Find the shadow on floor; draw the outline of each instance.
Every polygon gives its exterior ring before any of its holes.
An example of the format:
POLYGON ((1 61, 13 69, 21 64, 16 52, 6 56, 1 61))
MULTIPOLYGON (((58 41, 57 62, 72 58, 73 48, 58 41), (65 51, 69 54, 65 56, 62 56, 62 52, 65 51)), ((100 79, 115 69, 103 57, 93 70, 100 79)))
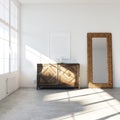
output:
POLYGON ((38 90, 38 91, 34 89, 20 89, 4 99, 0 101, 0 120, 84 120, 82 119, 89 120, 104 120, 110 118, 118 118, 120 114, 120 101, 119 103, 120 98, 119 89, 109 89, 105 90, 101 89, 90 89, 70 90, 62 90, 56 89, 58 90, 52 89, 48 90, 38 90))

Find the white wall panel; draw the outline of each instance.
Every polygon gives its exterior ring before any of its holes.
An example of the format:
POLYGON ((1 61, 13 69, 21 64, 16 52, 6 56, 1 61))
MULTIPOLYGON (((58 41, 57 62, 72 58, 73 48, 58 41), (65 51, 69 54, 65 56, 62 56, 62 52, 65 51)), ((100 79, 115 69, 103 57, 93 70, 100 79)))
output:
POLYGON ((50 58, 57 59, 70 59, 70 33, 65 33, 57 32, 55 33, 50 33, 50 39, 49 42, 50 40, 49 44, 51 44, 49 46, 50 58))
POLYGON ((19 88, 19 73, 17 72, 13 72, 15 73, 8 74, 0 75, 0 101, 2 99, 13 92, 19 88))
POLYGON ((4 98, 7 94, 6 81, 6 80, 7 79, 4 78, 0 79, 0 100, 4 98))
POLYGON ((59 32, 64 32, 62 33, 70 32, 71 43, 70 48, 70 58, 74 61, 72 62, 77 62, 81 64, 80 73, 80 83, 81 87, 87 87, 87 82, 88 84, 87 77, 87 32, 111 32, 113 37, 112 41, 113 45, 113 73, 114 87, 120 87, 120 66, 120 57, 119 53, 120 49, 120 13, 119 15, 120 8, 120 4, 25 4, 27 5, 22 5, 21 12, 21 51, 21 86, 28 87, 36 86, 35 82, 36 78, 36 64, 42 61, 42 62, 51 60, 50 55, 49 41, 50 37, 50 33, 59 32), (31 49, 30 50, 26 50, 26 46, 31 49))

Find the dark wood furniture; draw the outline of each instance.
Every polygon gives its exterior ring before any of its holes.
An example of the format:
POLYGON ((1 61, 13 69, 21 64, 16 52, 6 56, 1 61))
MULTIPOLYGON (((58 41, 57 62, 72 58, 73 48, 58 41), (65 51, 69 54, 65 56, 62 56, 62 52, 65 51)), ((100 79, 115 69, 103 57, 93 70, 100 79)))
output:
POLYGON ((44 88, 80 88, 79 81, 79 77, 80 65, 76 63, 69 64, 67 63, 59 63, 57 64, 37 64, 37 89, 44 88))

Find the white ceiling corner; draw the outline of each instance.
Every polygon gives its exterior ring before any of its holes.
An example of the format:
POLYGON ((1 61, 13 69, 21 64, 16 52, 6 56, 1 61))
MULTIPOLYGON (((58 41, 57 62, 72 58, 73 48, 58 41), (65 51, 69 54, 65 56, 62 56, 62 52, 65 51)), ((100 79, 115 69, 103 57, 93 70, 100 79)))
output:
POLYGON ((120 3, 120 0, 19 0, 19 2, 23 4, 30 3, 120 3))

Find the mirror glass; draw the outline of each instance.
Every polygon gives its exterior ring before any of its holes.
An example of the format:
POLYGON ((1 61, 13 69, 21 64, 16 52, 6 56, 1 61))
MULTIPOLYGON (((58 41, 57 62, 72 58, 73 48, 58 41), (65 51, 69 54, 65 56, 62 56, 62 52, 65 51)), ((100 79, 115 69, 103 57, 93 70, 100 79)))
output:
POLYGON ((97 36, 97 38, 93 37, 92 40, 92 57, 93 65, 92 63, 93 67, 93 83, 108 83, 107 72, 107 38, 103 38, 102 36, 102 38, 98 38, 97 36))

